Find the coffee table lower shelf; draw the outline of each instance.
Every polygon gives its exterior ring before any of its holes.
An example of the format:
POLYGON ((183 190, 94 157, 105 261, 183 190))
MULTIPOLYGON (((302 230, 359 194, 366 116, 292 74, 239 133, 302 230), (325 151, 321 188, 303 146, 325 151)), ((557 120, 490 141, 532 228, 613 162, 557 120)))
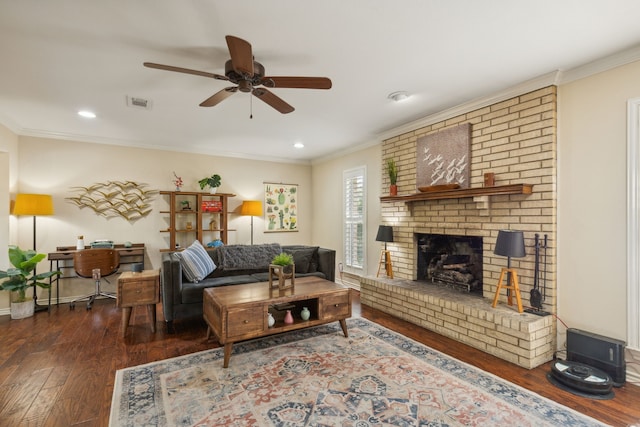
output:
POLYGON ((224 347, 224 368, 228 367, 233 345, 236 342, 324 324, 336 321, 340 323, 344 336, 348 337, 346 319, 351 317, 351 293, 348 287, 316 277, 297 278, 294 287, 282 290, 270 289, 268 282, 264 282, 204 289, 203 317, 208 326, 207 341, 213 333, 224 347), (305 306, 310 311, 309 320, 301 320, 300 313, 305 306), (290 325, 283 321, 288 309, 295 320, 290 325), (268 324, 268 316, 270 312, 276 322, 271 328, 268 324))

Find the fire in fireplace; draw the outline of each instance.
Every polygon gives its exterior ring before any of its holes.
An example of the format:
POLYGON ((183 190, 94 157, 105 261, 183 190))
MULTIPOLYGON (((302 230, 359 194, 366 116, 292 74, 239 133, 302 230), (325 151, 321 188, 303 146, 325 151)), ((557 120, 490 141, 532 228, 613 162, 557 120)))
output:
POLYGON ((415 236, 417 244, 417 281, 428 281, 441 286, 445 286, 482 296, 483 281, 483 273, 482 269, 483 263, 483 238, 478 236, 463 236, 436 234, 429 234, 417 233, 415 236))

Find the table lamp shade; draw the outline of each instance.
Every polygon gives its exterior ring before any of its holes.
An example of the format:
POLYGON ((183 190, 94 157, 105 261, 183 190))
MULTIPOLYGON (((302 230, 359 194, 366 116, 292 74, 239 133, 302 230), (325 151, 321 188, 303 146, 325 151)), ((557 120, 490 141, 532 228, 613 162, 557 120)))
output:
POLYGON ((514 230, 499 230, 498 236, 496 241, 496 245, 494 250, 494 254, 509 257, 522 257, 526 256, 523 232, 514 230))
POLYGON ((385 243, 389 242, 393 242, 393 227, 389 226, 380 225, 378 231, 376 238, 376 241, 385 242, 385 243))
POLYGON ((13 215, 31 215, 35 216, 46 215, 53 215, 54 213, 52 197, 51 195, 37 194, 17 194, 13 210, 13 215))
POLYGON ((240 214, 247 216, 247 215, 254 216, 262 216, 262 202, 253 200, 247 200, 243 201, 240 214))

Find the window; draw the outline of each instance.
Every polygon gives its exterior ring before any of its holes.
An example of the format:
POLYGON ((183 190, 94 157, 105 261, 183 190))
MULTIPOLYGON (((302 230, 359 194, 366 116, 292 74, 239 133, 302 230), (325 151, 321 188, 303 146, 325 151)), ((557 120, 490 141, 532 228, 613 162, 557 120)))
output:
POLYGON ((364 166, 349 170, 343 172, 344 203, 344 216, 343 220, 344 228, 343 238, 344 250, 344 263, 346 271, 355 272, 360 272, 364 269, 365 249, 365 244, 366 238, 365 234, 366 226, 365 222, 366 214, 365 191, 365 174, 366 170, 364 166))

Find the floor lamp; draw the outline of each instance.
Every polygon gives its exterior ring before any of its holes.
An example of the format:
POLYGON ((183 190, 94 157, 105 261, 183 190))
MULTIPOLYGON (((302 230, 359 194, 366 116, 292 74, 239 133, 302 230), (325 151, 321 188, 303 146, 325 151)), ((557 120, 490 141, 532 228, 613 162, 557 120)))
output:
POLYGON ((378 277, 380 273, 381 265, 384 264, 386 274, 389 278, 393 278, 393 273, 390 253, 387 249, 387 242, 393 242, 393 228, 389 226, 380 225, 378 231, 376 238, 376 241, 384 242, 385 245, 382 251, 378 268, 377 277, 378 277))
POLYGON ((240 212, 241 215, 246 216, 251 216, 251 245, 253 245, 253 216, 262 216, 262 202, 253 200, 247 200, 243 201, 240 212))
POLYGON ((515 294, 519 313, 523 313, 523 309, 516 270, 511 268, 510 257, 522 257, 526 256, 523 231, 507 230, 500 230, 496 242, 494 254, 507 257, 507 268, 502 268, 493 302, 492 307, 496 307, 499 295, 500 289, 503 288, 507 290, 508 305, 512 305, 512 295, 511 290, 515 294), (503 285, 503 280, 506 273, 507 279, 507 285, 503 285))
MULTIPOLYGON (((51 195, 38 194, 17 194, 12 214, 17 216, 26 215, 33 215, 33 250, 37 252, 36 245, 36 216, 53 215, 54 213, 52 197, 51 195)), ((33 291, 33 295, 35 306, 35 311, 47 310, 47 306, 41 306, 37 304, 37 298, 36 287, 34 284, 33 291)), ((34 275, 36 274, 36 270, 34 267, 34 275)))

